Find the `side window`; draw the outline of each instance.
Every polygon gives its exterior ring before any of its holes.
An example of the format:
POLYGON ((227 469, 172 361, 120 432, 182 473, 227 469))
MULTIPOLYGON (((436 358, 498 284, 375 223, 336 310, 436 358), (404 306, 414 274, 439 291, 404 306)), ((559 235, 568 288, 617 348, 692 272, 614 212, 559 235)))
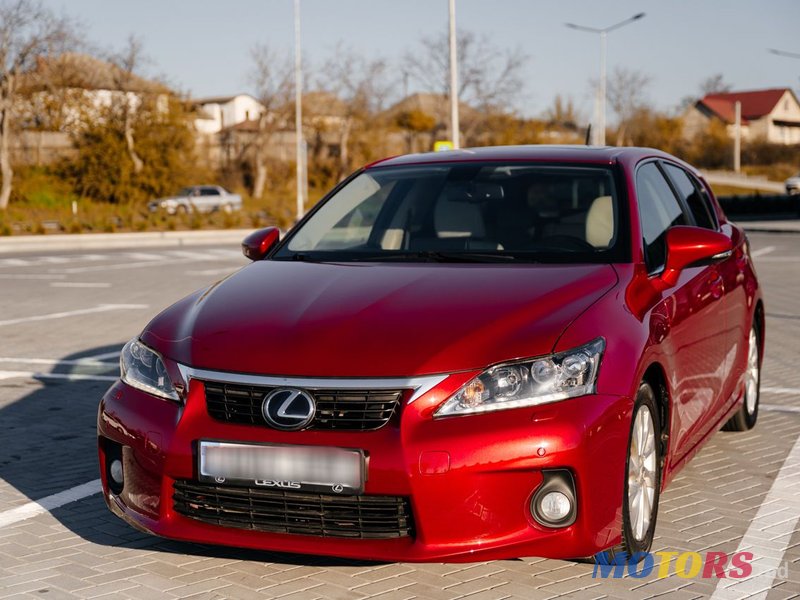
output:
POLYGON ((655 163, 649 163, 638 169, 636 183, 639 210, 645 253, 646 263, 649 271, 653 272, 664 266, 666 255, 666 231, 673 226, 687 224, 686 217, 677 199, 655 163))
POLYGON ((200 189, 200 195, 203 196, 215 196, 220 195, 217 189, 212 187, 204 187, 200 189))
POLYGON ((716 229, 716 222, 711 211, 708 198, 702 189, 684 169, 670 164, 664 164, 665 169, 676 188, 679 194, 689 209, 693 216, 697 226, 710 229, 716 229))

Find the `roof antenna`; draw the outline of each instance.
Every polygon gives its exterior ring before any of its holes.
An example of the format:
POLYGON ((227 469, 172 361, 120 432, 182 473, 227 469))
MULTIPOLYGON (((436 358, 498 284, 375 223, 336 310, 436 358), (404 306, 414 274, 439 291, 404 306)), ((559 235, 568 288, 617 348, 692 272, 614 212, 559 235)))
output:
POLYGON ((588 146, 592 144, 590 142, 591 138, 591 130, 592 126, 590 122, 587 128, 586 132, 585 141, 585 145, 588 146))

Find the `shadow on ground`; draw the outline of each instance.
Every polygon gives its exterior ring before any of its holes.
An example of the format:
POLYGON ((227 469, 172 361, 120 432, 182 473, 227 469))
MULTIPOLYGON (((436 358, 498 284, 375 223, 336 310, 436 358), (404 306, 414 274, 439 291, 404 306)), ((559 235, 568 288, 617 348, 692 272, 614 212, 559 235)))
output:
MULTIPOLYGON (((37 382, 14 379, 0 381, 1 389, 32 388, 17 400, 0 407, 0 478, 32 501, 98 479, 96 420, 99 399, 112 382, 106 381, 40 377, 37 382)), ((92 543, 120 548, 146 548, 153 551, 177 554, 295 565, 334 566, 377 564, 365 561, 353 561, 175 542, 148 535, 135 530, 109 512, 100 493, 53 510, 52 515, 73 533, 92 543)), ((119 351, 120 345, 93 348, 61 358, 60 365, 49 374, 77 377, 83 375, 114 377, 119 373, 115 358, 104 359, 100 365, 85 358, 119 351)))

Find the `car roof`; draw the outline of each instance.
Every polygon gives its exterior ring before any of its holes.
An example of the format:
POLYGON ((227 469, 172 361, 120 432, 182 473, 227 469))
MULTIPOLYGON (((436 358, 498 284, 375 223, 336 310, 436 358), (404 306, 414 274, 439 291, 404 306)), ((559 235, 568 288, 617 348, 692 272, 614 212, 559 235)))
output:
POLYGON ((471 148, 440 152, 433 152, 403 155, 385 159, 370 164, 365 168, 456 162, 489 161, 522 161, 609 164, 616 162, 629 162, 634 163, 644 158, 651 157, 667 158, 679 162, 683 162, 664 152, 650 148, 628 147, 560 145, 520 145, 471 148))

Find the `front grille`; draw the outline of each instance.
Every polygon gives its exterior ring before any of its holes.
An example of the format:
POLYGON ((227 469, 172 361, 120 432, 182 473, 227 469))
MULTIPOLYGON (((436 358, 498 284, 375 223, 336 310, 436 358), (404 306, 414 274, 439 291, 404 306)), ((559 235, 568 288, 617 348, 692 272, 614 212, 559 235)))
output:
MULTIPOLYGON (((362 431, 378 429, 388 423, 398 409, 404 390, 370 390, 308 389, 316 402, 316 414, 308 429, 327 430, 357 430, 362 431)), ((207 409, 211 417, 220 421, 235 423, 269 426, 262 413, 262 404, 266 394, 277 388, 272 387, 204 381, 207 409)))
POLYGON ((413 524, 409 500, 405 497, 360 495, 350 496, 314 494, 268 489, 224 486, 179 480, 174 483, 174 510, 184 516, 204 522, 222 526, 275 533, 297 534, 324 537, 367 539, 387 539, 413 536, 413 524))

